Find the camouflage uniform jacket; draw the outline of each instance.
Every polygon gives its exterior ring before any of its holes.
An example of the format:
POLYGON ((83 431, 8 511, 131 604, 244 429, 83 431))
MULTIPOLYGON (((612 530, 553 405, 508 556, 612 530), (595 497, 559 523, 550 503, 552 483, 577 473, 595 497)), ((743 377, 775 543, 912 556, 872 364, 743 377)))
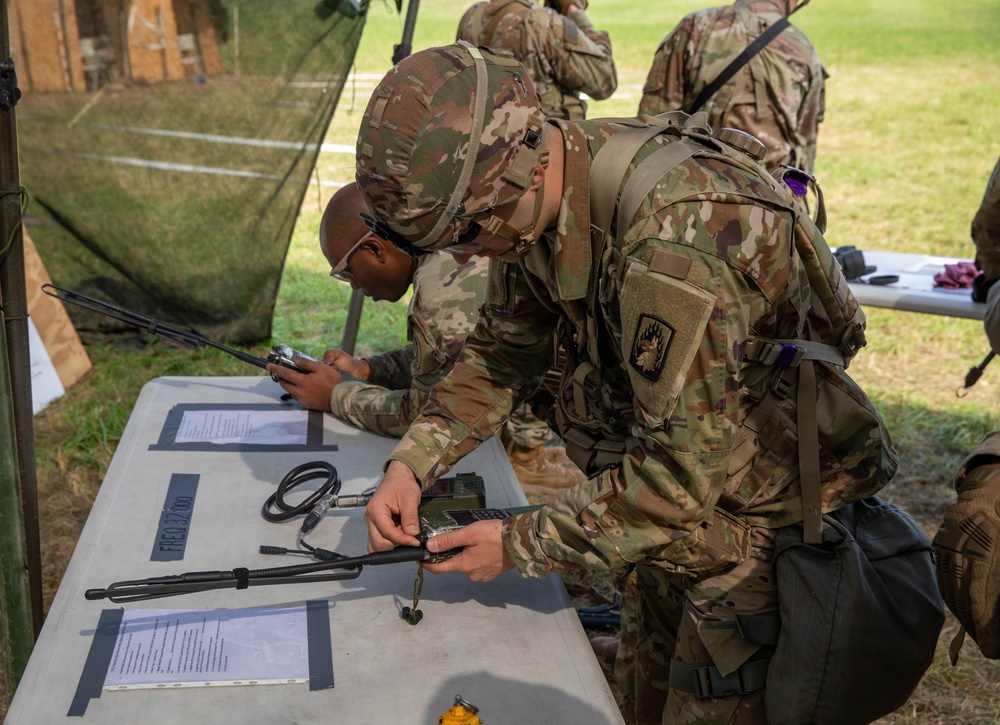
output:
MULTIPOLYGON (((743 130, 760 139, 768 149, 764 162, 770 170, 785 163, 813 174, 818 128, 824 112, 824 70, 813 46, 803 32, 790 25, 729 79, 699 110, 707 111, 711 128, 731 127, 743 130)), ((701 10, 687 15, 663 41, 657 50, 643 91, 639 112, 653 115, 672 110, 688 110, 698 96, 741 52, 774 23, 809 0, 738 0, 733 5, 701 10)))
MULTIPOLYGON (((694 157, 676 166, 642 202, 622 241, 592 262, 590 164, 598 149, 623 127, 606 120, 574 123, 558 122, 566 154, 562 204, 556 229, 547 230, 532 250, 515 265, 493 259, 483 319, 469 338, 455 371, 432 391, 428 405, 389 457, 407 463, 424 487, 496 430, 517 399, 532 390, 550 363, 556 326, 568 322, 579 333, 595 326, 602 359, 590 361, 603 375, 601 400, 624 403, 619 409, 594 413, 620 419, 632 438, 619 467, 601 471, 537 511, 505 521, 505 547, 522 575, 540 576, 557 569, 620 567, 632 562, 700 575, 747 556, 749 524, 776 528, 802 519, 794 429, 796 384, 760 430, 760 452, 745 469, 729 473, 735 430, 776 378, 777 370, 747 360, 748 338, 809 339, 835 345, 825 300, 815 292, 796 244, 794 203, 759 164, 739 152, 694 157), (689 271, 678 280, 651 269, 664 255, 689 271)), ((841 367, 816 364, 823 510, 830 511, 877 492, 895 473, 895 452, 876 410, 841 367)), ((812 227, 821 265, 861 315, 822 236, 812 227)), ((667 141, 661 135, 647 142, 634 157, 632 167, 667 141)))
POLYGON ((586 104, 580 97, 581 92, 599 100, 607 99, 618 87, 609 34, 595 29, 583 10, 577 10, 567 17, 532 0, 491 0, 475 4, 462 16, 456 39, 508 50, 526 67, 536 91, 542 111, 546 116, 577 120, 585 118, 586 104), (500 12, 504 12, 488 43, 486 36, 491 22, 500 12))
POLYGON ((980 207, 972 221, 971 234, 976 247, 976 259, 978 267, 983 270, 987 279, 1000 279, 1000 161, 998 161, 989 180, 980 207))
POLYGON ((421 260, 414 277, 412 295, 407 316, 407 347, 366 358, 373 372, 373 383, 347 382, 335 386, 331 393, 330 403, 333 414, 361 428, 387 436, 400 437, 427 401, 428 391, 451 370, 468 334, 475 326, 486 289, 487 260, 473 259, 459 267, 451 255, 441 253, 430 255, 421 260))
MULTIPOLYGON (((1000 276, 1000 162, 999 160, 988 182, 981 205, 973 220, 971 229, 972 237, 976 247, 976 264, 983 271, 985 280, 997 280, 1000 276)), ((994 352, 1000 352, 1000 280, 989 288, 984 315, 984 329, 994 352)))

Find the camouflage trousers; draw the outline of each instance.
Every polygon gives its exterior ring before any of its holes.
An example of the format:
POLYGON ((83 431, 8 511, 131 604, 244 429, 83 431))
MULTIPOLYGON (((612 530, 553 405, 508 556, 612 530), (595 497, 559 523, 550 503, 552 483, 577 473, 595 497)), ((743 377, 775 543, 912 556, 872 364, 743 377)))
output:
POLYGON ((753 527, 751 538, 751 554, 744 562, 721 574, 699 579, 644 565, 620 574, 616 579, 621 596, 621 637, 615 663, 615 677, 621 691, 623 716, 629 725, 729 725, 766 725, 763 688, 741 696, 699 699, 694 693, 670 688, 670 669, 673 658, 693 666, 714 665, 724 677, 748 662, 769 657, 774 650, 744 641, 737 628, 736 615, 773 614, 777 609, 777 595, 773 573, 773 531, 753 527))

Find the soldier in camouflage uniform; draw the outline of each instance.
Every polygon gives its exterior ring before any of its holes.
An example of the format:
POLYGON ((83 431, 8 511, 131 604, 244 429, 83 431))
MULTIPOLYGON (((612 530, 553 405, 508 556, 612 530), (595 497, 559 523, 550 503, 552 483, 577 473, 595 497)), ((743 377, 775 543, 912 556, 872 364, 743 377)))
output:
POLYGON ((456 38, 474 44, 509 50, 525 67, 534 85, 542 109, 546 116, 579 121, 586 116, 586 102, 579 97, 582 92, 599 101, 610 97, 617 87, 617 80, 608 33, 595 29, 585 12, 587 0, 559 0, 553 3, 556 9, 541 5, 535 0, 491 0, 477 3, 467 10, 460 22, 456 38))
POLYGON ((267 370, 283 378, 282 387, 308 409, 328 411, 360 428, 393 437, 401 437, 426 402, 429 390, 450 371, 469 333, 475 326, 486 287, 486 260, 471 260, 459 265, 451 255, 433 254, 416 261, 367 229, 358 213, 368 212, 355 184, 350 184, 337 191, 328 204, 320 228, 320 243, 334 276, 376 300, 397 301, 412 285, 413 291, 407 314, 407 344, 404 348, 358 359, 339 349, 326 350, 323 363, 297 358, 296 363, 311 373, 305 375, 271 363, 267 370), (358 379, 341 381, 340 371, 358 379))
POLYGON ((984 327, 993 350, 1000 353, 1000 284, 995 283, 1000 277, 1000 162, 999 160, 988 182, 981 205, 972 222, 971 232, 976 248, 976 264, 983 272, 982 278, 974 285, 980 289, 988 289, 986 300, 986 311, 984 317, 984 327))
POLYGON ((492 257, 484 312, 452 373, 432 390, 428 405, 393 451, 367 513, 369 551, 417 544, 419 493, 492 433, 550 368, 559 339, 570 353, 559 402, 563 439, 591 440, 590 477, 535 512, 470 526, 429 540, 432 552, 461 546, 461 553, 427 570, 465 572, 472 580, 489 580, 512 568, 530 578, 576 567, 603 571, 635 567, 641 641, 633 720, 644 723, 764 723, 763 684, 771 649, 742 639, 735 616, 772 613, 777 609, 772 563, 775 530, 874 495, 896 471, 895 454, 881 418, 843 367, 863 343, 864 317, 821 235, 785 189, 752 157, 722 140, 728 138, 761 155, 763 150, 735 132, 713 139, 701 116, 674 115, 667 128, 637 128, 610 120, 572 122, 543 119, 529 79, 512 57, 459 44, 415 53, 392 69, 376 90, 362 118, 357 151, 357 182, 383 233, 417 253, 444 248, 462 260, 471 255, 492 257), (818 406, 817 422, 816 505, 804 506, 796 443, 799 400, 810 410, 818 406), (632 199, 633 181, 647 176, 647 188, 619 222, 606 214, 608 198, 632 199), (609 159, 624 166, 610 175, 600 166, 609 159), (800 389, 796 373, 816 372, 800 389), (819 350, 831 352, 828 360, 812 359, 819 350))
MULTIPOLYGON (((756 136, 767 148, 764 164, 772 170, 781 164, 787 164, 812 174, 814 170, 818 127, 823 117, 825 72, 814 48, 804 33, 794 26, 788 26, 708 99, 703 107, 713 128, 732 127, 756 136)), ((689 109, 701 92, 748 46, 777 21, 807 4, 808 0, 737 0, 733 5, 705 9, 687 15, 663 41, 657 50, 644 88, 639 112, 653 115, 668 111, 689 109)))
MULTIPOLYGON (((952 663, 956 664, 966 633, 972 637, 985 657, 1000 660, 1000 500, 1000 430, 988 433, 959 468, 953 481, 959 498, 945 512, 943 524, 933 539, 940 588, 945 602, 963 627, 949 647, 952 663)), ((990 177, 980 206, 972 222, 971 235, 976 247, 976 264, 983 272, 974 283, 974 295, 985 295, 984 327, 993 351, 1000 353, 1000 212, 1000 160, 990 177)))
MULTIPOLYGON (((487 260, 477 258, 458 265, 450 254, 435 254, 416 260, 366 228, 359 214, 368 212, 354 183, 337 191, 329 201, 320 226, 320 246, 331 267, 331 275, 376 300, 397 301, 413 285, 407 316, 407 347, 359 359, 339 349, 325 350, 323 364, 299 358, 297 364, 311 373, 304 375, 276 364, 267 368, 282 379, 281 387, 307 409, 329 412, 359 428, 395 438, 402 435, 427 401, 429 390, 451 370, 468 333, 475 327, 486 288, 487 260), (342 382, 341 372, 358 379, 342 382)), ((527 402, 518 408, 502 430, 502 440, 521 484, 560 488, 570 486, 584 478, 583 472, 565 456, 564 446, 555 445, 549 424, 533 415, 527 402)))

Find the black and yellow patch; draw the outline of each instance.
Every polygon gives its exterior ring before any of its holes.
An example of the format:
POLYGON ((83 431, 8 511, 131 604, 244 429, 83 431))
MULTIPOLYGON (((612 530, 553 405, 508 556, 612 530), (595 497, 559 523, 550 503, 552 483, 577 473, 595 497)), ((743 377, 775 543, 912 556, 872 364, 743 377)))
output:
POLYGON ((708 268, 698 261, 683 265, 671 263, 671 258, 679 255, 654 255, 651 264, 629 257, 619 297, 621 320, 621 349, 633 392, 648 426, 660 425, 671 412, 684 386, 687 374, 695 358, 716 302, 715 295, 701 287, 708 274, 708 268))
POLYGON ((637 373, 656 383, 662 374, 668 351, 674 336, 675 330, 673 326, 661 319, 649 314, 641 313, 637 321, 629 359, 629 363, 637 373))

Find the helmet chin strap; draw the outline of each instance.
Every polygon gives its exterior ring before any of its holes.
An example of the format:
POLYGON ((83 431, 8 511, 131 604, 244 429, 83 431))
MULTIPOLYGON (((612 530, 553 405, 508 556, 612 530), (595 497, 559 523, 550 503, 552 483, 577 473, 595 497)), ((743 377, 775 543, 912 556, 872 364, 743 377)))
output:
MULTIPOLYGON (((481 225, 482 231, 512 241, 515 247, 498 257, 507 262, 516 262, 530 251, 536 242, 535 228, 540 219, 544 194, 544 175, 536 192, 531 221, 523 228, 519 230, 504 221, 495 215, 491 215, 487 221, 481 225)), ((545 169, 548 164, 548 153, 543 151, 538 160, 545 169)))

